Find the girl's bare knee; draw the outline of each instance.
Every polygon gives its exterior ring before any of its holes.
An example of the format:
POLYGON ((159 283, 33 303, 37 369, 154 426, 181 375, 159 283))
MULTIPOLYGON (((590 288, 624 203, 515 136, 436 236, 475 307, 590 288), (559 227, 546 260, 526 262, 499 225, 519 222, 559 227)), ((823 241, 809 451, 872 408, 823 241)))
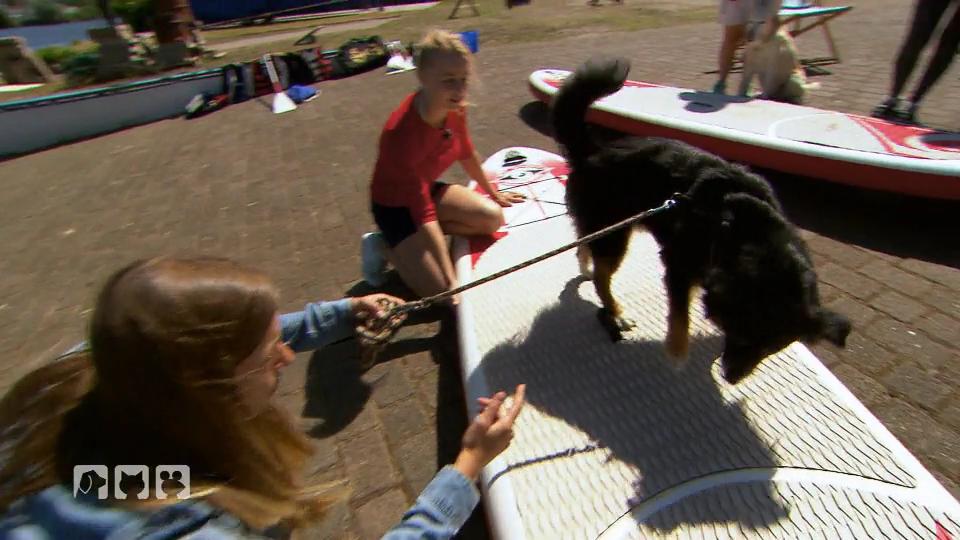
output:
POLYGON ((498 205, 488 206, 484 216, 484 232, 487 234, 492 234, 501 228, 505 223, 504 214, 502 208, 498 205))

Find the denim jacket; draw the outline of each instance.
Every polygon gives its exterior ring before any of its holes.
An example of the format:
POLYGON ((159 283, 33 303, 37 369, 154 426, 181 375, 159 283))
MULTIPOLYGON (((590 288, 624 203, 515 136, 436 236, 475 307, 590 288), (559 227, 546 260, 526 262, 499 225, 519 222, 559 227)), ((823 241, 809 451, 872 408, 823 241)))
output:
MULTIPOLYGON (((60 539, 83 540, 170 540, 184 538, 192 540, 230 540, 267 538, 260 532, 251 530, 235 517, 199 499, 189 500, 151 512, 142 512, 110 507, 89 496, 74 496, 69 486, 55 485, 14 502, 0 518, 0 540, 55 540, 60 539)), ((463 525, 479 501, 479 493, 474 484, 450 465, 440 470, 395 527, 384 536, 384 540, 439 539, 451 538, 463 525)), ((297 352, 312 350, 346 337, 353 331, 349 300, 307 304, 303 311, 281 315, 282 338, 297 352)))
MULTIPOLYGON (((74 496, 68 486, 56 485, 14 502, 0 518, 0 540, 172 540, 176 539, 205 540, 260 540, 268 537, 250 529, 233 516, 200 500, 189 500, 152 512, 140 512, 108 507, 87 496, 74 496)), ((406 540, 421 539, 438 540, 451 538, 466 521, 479 501, 479 494, 474 484, 450 465, 440 471, 418 497, 417 502, 403 515, 401 522, 383 536, 383 540, 406 540)))
MULTIPOLYGON (((281 339, 297 353, 314 350, 352 335, 353 329, 352 323, 353 319, 351 312, 349 298, 335 301, 325 302, 307 303, 303 311, 281 314, 281 339)), ((84 350, 88 346, 86 342, 81 342, 67 351, 63 356, 84 350)))

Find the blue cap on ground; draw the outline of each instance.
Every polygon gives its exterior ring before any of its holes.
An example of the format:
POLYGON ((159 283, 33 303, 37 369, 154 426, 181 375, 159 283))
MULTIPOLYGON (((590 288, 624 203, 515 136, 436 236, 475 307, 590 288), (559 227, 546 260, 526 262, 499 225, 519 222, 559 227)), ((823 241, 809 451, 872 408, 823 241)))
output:
POLYGON ((286 92, 289 97, 296 103, 301 103, 308 100, 316 95, 317 91, 313 87, 300 85, 293 85, 288 88, 286 92))

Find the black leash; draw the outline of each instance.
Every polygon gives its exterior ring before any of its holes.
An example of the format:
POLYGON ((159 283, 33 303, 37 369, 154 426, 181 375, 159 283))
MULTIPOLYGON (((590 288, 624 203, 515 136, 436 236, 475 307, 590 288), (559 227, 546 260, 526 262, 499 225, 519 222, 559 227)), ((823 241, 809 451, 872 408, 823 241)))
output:
POLYGON ((397 304, 386 302, 383 305, 385 312, 382 316, 365 320, 357 329, 362 344, 373 347, 380 347, 386 344, 399 329, 408 314, 425 309, 439 302, 471 289, 524 269, 542 261, 579 246, 589 243, 626 227, 636 224, 673 208, 681 201, 685 199, 684 195, 678 193, 665 201, 662 205, 637 214, 605 228, 531 259, 469 283, 436 295, 403 304, 397 304))

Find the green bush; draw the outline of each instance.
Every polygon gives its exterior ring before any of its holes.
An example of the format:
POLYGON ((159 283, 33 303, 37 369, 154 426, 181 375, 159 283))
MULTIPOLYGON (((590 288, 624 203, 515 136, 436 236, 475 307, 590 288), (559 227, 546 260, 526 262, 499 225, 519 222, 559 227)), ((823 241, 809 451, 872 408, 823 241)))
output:
POLYGON ((140 32, 152 30, 152 21, 155 11, 154 0, 111 0, 111 7, 115 14, 120 17, 137 32, 140 32))
POLYGON ((38 49, 35 52, 54 72, 61 73, 63 64, 70 59, 78 54, 72 47, 66 46, 51 46, 38 49))
POLYGON ((28 14, 21 24, 26 25, 42 25, 59 23, 64 21, 64 17, 60 6, 52 0, 31 0, 29 4, 28 14))
POLYGON ((102 18, 104 16, 95 5, 90 4, 86 5, 83 5, 72 8, 65 14, 68 21, 82 21, 102 18))
POLYGON ((65 62, 63 66, 63 71, 67 76, 67 82, 68 86, 81 86, 94 81, 99 59, 98 54, 93 52, 86 52, 77 54, 65 62))
POLYGON ((9 28, 17 26, 17 21, 12 17, 2 8, 0 8, 0 29, 5 28, 9 28))
POLYGON ((78 42, 71 46, 51 46, 39 49, 34 52, 56 73, 67 73, 68 67, 77 56, 95 53, 97 50, 97 44, 90 42, 78 42))

